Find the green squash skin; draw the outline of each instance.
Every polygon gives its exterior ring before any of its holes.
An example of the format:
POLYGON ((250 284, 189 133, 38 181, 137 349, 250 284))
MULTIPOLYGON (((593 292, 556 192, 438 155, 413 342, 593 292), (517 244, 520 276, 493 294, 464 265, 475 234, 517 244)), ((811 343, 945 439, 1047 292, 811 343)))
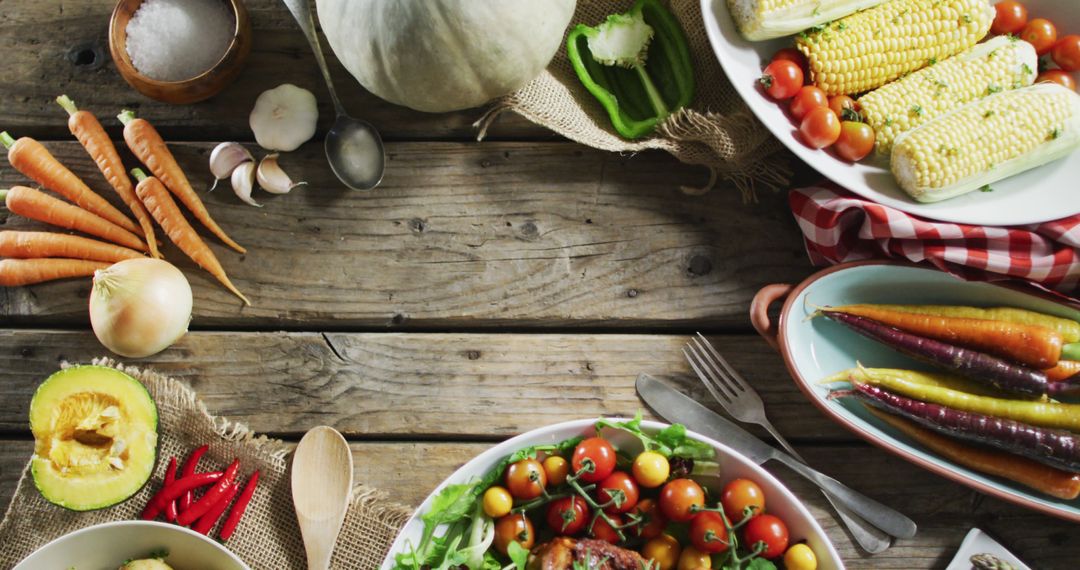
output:
POLYGON ((36 410, 42 405, 52 405, 46 401, 51 397, 51 391, 64 383, 78 379, 88 391, 95 388, 92 378, 88 380, 78 377, 87 372, 108 374, 118 378, 126 379, 132 387, 137 386, 139 398, 145 394, 145 402, 121 401, 124 406, 149 404, 144 409, 150 417, 149 428, 155 435, 155 443, 152 449, 146 476, 137 486, 133 485, 114 496, 103 496, 98 500, 87 500, 74 505, 60 499, 50 486, 48 479, 40 470, 46 460, 38 457, 36 451, 30 465, 30 471, 35 487, 48 502, 72 511, 81 512, 104 509, 123 502, 135 495, 148 483, 156 468, 160 440, 158 436, 159 418, 156 404, 149 392, 143 384, 129 375, 115 368, 93 365, 77 365, 59 371, 49 376, 36 390, 31 400, 29 416, 32 431, 34 430, 33 419, 36 410))

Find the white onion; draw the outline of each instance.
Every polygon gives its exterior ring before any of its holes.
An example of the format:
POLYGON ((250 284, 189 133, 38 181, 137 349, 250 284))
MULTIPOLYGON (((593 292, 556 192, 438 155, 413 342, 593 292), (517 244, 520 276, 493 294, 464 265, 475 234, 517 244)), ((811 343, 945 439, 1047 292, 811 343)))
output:
POLYGON ((155 354, 170 346, 186 333, 191 318, 192 296, 190 285, 180 270, 164 260, 143 258, 122 261, 95 273, 89 303, 91 325, 99 341, 109 350, 124 357, 139 358, 155 354))

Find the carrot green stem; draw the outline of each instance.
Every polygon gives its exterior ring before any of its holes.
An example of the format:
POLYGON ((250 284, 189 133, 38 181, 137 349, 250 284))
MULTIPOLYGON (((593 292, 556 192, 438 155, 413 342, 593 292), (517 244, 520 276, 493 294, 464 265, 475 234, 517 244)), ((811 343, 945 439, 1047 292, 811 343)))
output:
POLYGON ((73 100, 70 99, 66 94, 62 94, 56 98, 56 102, 66 111, 67 111, 69 115, 73 115, 79 111, 73 100))
POLYGON ((124 109, 117 117, 125 126, 136 118, 135 112, 131 110, 124 109))
POLYGON ((4 190, 0 190, 0 206, 2 206, 5 202, 6 204, 6 198, 8 194, 9 190, 7 189, 2 189, 4 190))
POLYGON ((147 174, 139 168, 135 168, 131 170, 132 176, 139 182, 141 182, 147 178, 147 174))
POLYGON ((8 132, 4 131, 0 133, 0 141, 6 148, 10 149, 16 141, 8 132))

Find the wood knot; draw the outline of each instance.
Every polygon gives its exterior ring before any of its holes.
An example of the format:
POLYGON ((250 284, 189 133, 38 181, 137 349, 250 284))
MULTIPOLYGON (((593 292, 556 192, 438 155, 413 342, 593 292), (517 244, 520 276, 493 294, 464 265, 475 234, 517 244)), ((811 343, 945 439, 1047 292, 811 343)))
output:
POLYGON ((406 321, 407 317, 400 313, 395 313, 391 319, 391 325, 401 325, 406 321))
POLYGON ((24 347, 20 350, 20 354, 22 358, 32 358, 35 354, 35 350, 30 347, 24 347))
POLYGON ((414 218, 408 221, 408 226, 410 230, 416 233, 422 233, 426 231, 427 227, 427 223, 423 220, 419 218, 414 218))
POLYGON ((481 352, 477 350, 468 350, 464 353, 468 360, 474 360, 472 361, 478 360, 481 356, 481 352))
POLYGON ((527 239, 535 239, 539 236, 539 232, 538 228, 535 223, 531 221, 528 221, 520 226, 520 232, 523 237, 527 239))
POLYGON ((691 274, 697 276, 702 276, 706 275, 712 271, 713 267, 712 261, 707 256, 701 255, 695 255, 690 260, 688 269, 691 274))
POLYGON ((105 61, 104 52, 98 44, 94 43, 84 43, 75 46, 69 49, 66 56, 69 62, 76 68, 87 70, 95 70, 101 67, 105 61))
POLYGON ((627 297, 632 298, 636 298, 640 292, 636 289, 632 288, 633 289, 629 289, 626 293, 627 297))

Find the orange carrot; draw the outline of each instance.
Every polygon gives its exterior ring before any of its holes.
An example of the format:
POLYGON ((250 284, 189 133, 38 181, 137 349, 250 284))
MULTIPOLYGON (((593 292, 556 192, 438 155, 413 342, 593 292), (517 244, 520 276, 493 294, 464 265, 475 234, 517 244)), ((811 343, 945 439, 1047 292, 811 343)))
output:
POLYGON ((28 137, 22 137, 16 141, 6 132, 1 132, 0 140, 8 150, 8 159, 12 166, 23 174, 89 212, 93 213, 124 229, 141 237, 141 230, 138 226, 103 198, 91 190, 81 179, 62 164, 39 142, 28 137))
POLYGON ((210 273, 247 305, 252 304, 230 281, 220 263, 212 251, 202 240, 186 219, 161 182, 153 177, 147 177, 144 172, 137 168, 132 170, 132 174, 138 182, 136 193, 146 206, 151 214, 172 241, 187 255, 201 267, 210 273))
POLYGON ((187 207, 202 224, 231 248, 241 253, 246 253, 245 249, 230 238, 211 217, 205 206, 193 188, 160 135, 148 121, 136 117, 132 111, 124 110, 118 117, 125 126, 124 137, 128 146, 139 160, 148 167, 154 176, 187 207))
POLYGON ((6 259, 0 260, 0 286, 20 286, 67 278, 92 276, 96 270, 108 268, 112 263, 75 259, 47 258, 37 258, 33 259, 6 259))
POLYGON ((147 246, 135 235, 98 216, 39 191, 24 186, 15 186, 8 190, 0 190, 0 200, 4 201, 9 211, 21 216, 68 229, 79 231, 143 252, 149 251, 147 246))
POLYGON ((1080 496, 1080 473, 1073 473, 1041 464, 1030 459, 1006 452, 987 449, 959 442, 916 425, 909 420, 897 417, 873 408, 867 408, 871 413, 927 448, 949 460, 977 471, 1011 480, 1052 496, 1070 501, 1080 496))
POLYGON ((1048 381, 1053 382, 1059 382, 1070 378, 1080 373, 1080 361, 1072 360, 1059 360, 1055 367, 1043 370, 1047 377, 1048 381))
POLYGON ((1054 367, 1060 358, 1063 344, 1062 336, 1056 331, 1043 327, 1014 322, 913 313, 888 309, 873 305, 850 305, 839 307, 827 307, 822 312, 837 312, 860 316, 914 334, 978 350, 1041 369, 1054 367))
POLYGON ((58 233, 8 230, 0 232, 0 256, 18 258, 51 258, 56 257, 109 262, 115 263, 124 260, 145 257, 141 253, 128 248, 83 237, 58 233))
POLYGON ((141 234, 145 237, 152 257, 161 258, 154 233, 152 220, 145 208, 135 194, 133 186, 128 176, 121 159, 112 141, 93 113, 83 110, 78 110, 74 102, 64 94, 57 98, 57 103, 69 113, 68 128, 79 141, 97 165, 102 174, 133 213, 141 229, 141 234))

